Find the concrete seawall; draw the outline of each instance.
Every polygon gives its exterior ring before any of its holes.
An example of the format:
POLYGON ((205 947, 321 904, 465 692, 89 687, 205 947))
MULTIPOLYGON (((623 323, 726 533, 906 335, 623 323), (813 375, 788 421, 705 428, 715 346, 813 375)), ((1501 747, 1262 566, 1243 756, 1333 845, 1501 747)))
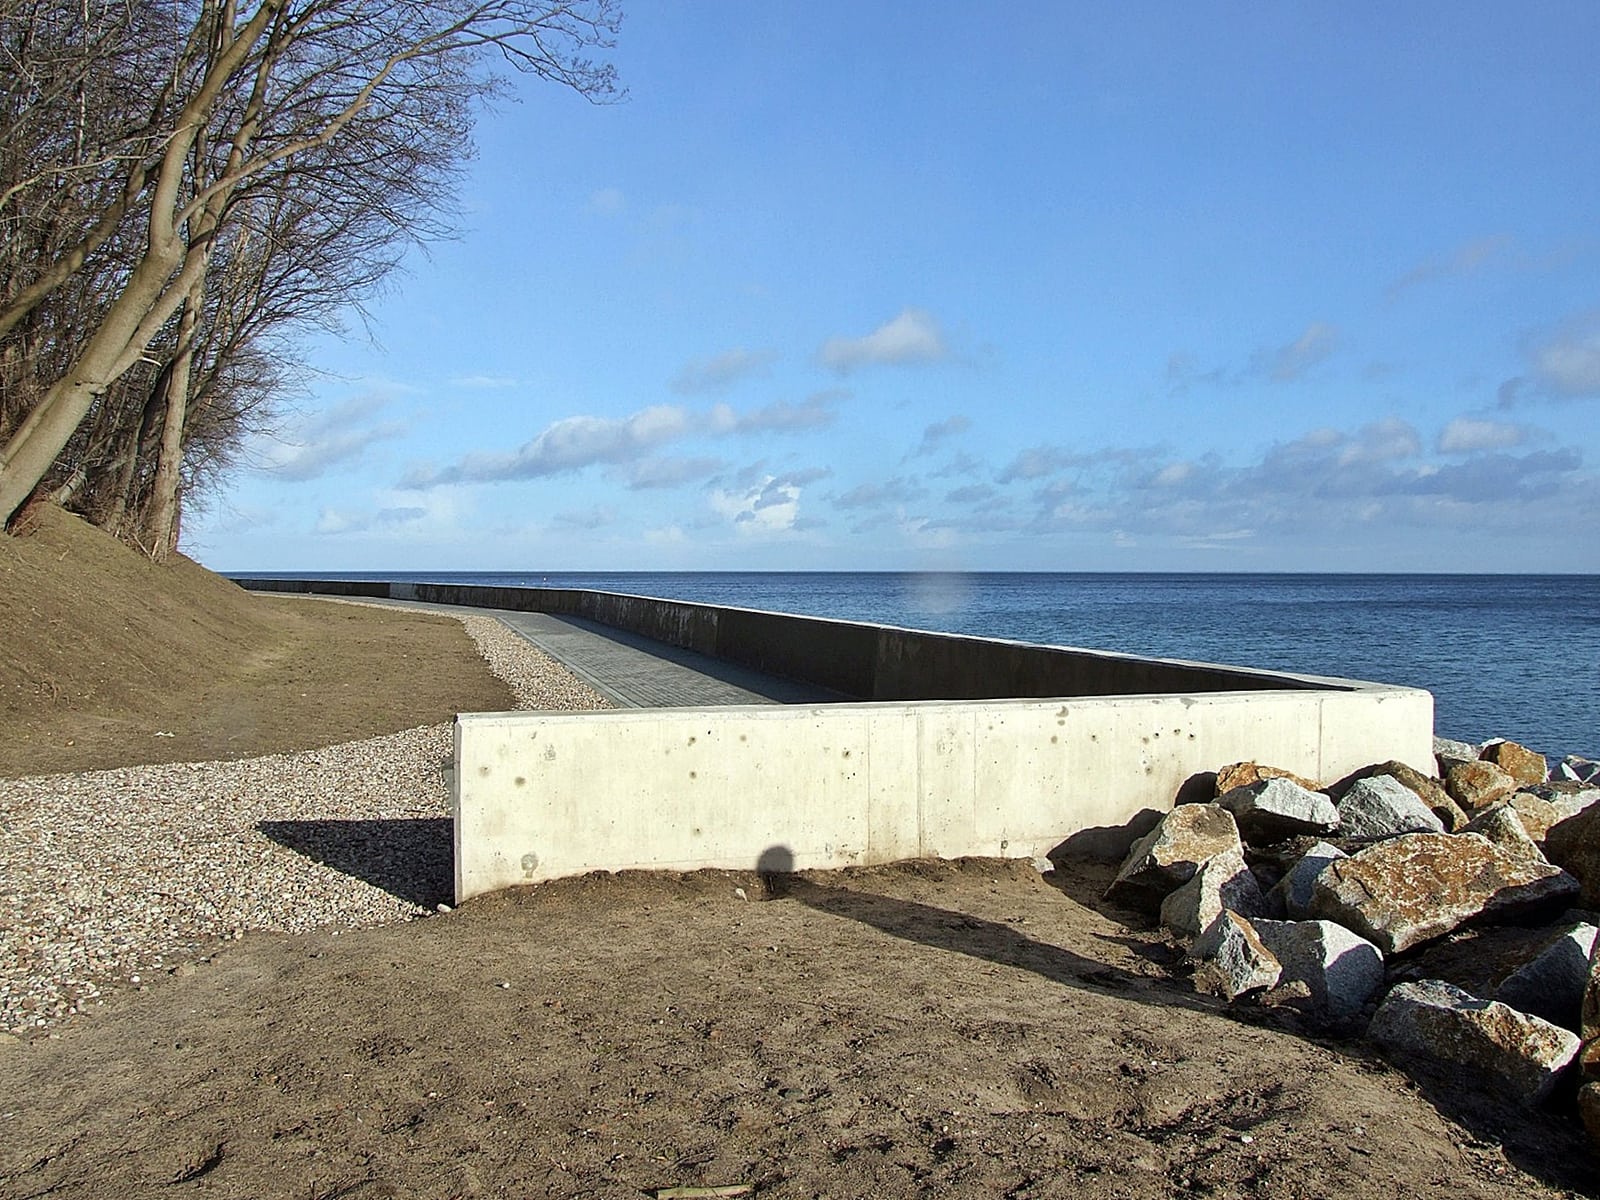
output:
POLYGON ((861 698, 861 702, 820 705, 625 710, 600 713, 461 714, 455 727, 456 898, 592 870, 753 868, 776 849, 798 869, 878 863, 916 856, 1042 856, 1071 846, 1113 853, 1126 841, 1129 822, 1169 809, 1182 792, 1209 794, 1206 774, 1227 763, 1252 758, 1327 782, 1373 762, 1395 759, 1432 771, 1433 697, 1421 689, 967 637, 599 592, 356 582, 239 580, 254 589, 382 597, 579 616, 861 698))
POLYGON ((892 626, 587 590, 358 581, 319 581, 240 578, 235 581, 252 590, 400 599, 480 608, 542 612, 583 618, 764 672, 813 684, 863 700, 943 700, 1213 692, 1243 690, 1298 690, 1360 685, 1287 673, 906 629, 892 626))

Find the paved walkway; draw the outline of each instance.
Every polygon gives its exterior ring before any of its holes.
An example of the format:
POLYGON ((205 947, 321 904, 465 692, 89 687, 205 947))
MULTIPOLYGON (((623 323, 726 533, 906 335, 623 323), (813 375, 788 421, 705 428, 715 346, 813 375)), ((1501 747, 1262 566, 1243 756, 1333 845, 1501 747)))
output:
POLYGON ((761 704, 806 704, 840 702, 852 699, 831 690, 774 676, 582 618, 535 613, 387 599, 386 603, 450 613, 471 612, 493 617, 567 667, 619 707, 694 707, 761 704))
POLYGON ((849 698, 823 688, 770 675, 639 635, 576 617, 497 610, 481 610, 499 618, 515 632, 554 657, 618 705, 625 707, 689 707, 760 704, 806 704, 844 701, 849 698))

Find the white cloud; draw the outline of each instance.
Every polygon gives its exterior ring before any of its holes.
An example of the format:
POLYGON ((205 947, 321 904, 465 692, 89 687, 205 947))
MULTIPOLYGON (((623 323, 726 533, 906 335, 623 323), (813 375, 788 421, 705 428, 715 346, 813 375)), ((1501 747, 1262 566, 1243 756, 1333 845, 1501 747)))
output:
POLYGON ((613 524, 617 518, 617 511, 613 507, 605 505, 596 505, 584 509, 560 511, 555 514, 551 523, 557 527, 570 530, 592 531, 613 524))
POLYGON ((821 392, 798 404, 779 402, 742 413, 722 404, 702 412, 671 405, 654 405, 623 418, 577 415, 555 420, 513 453, 474 452, 443 468, 417 466, 406 474, 399 487, 416 490, 458 483, 478 483, 544 478, 577 472, 595 465, 630 466, 638 487, 663 486, 670 474, 678 474, 671 482, 682 482, 695 472, 707 477, 723 464, 710 458, 661 460, 653 467, 646 464, 664 444, 683 439, 769 432, 787 433, 824 427, 835 420, 834 401, 839 392, 821 392))
POLYGON ((621 463, 641 456, 655 447, 684 435, 690 425, 690 416, 684 409, 662 405, 645 408, 623 419, 583 415, 556 420, 512 454, 475 453, 467 455, 456 464, 439 471, 414 471, 403 481, 402 487, 425 488, 447 483, 496 481, 550 477, 602 463, 621 463))
POLYGON ((669 488, 708 479, 724 466, 722 460, 710 457, 687 457, 661 456, 642 459, 630 465, 626 473, 627 486, 634 490, 669 488))
POLYGON ((925 490, 912 480, 896 476, 880 484, 862 484, 843 493, 834 499, 835 506, 843 509, 864 508, 877 508, 893 504, 904 504, 915 500, 925 495, 925 490))
POLYGON ((709 424, 712 432, 746 434, 766 432, 791 432, 822 428, 831 425, 837 418, 836 401, 848 394, 836 388, 812 394, 800 402, 778 401, 741 414, 726 405, 716 405, 709 414, 709 424))
POLYGON ((1531 348, 1529 355, 1533 376, 1551 393, 1562 398, 1588 398, 1600 396, 1600 309, 1577 315, 1560 327, 1555 333, 1531 348))
POLYGON ((1196 384, 1217 385, 1229 382, 1227 369, 1220 367, 1214 367, 1202 370, 1195 355, 1182 351, 1175 351, 1169 355, 1165 368, 1165 377, 1169 390, 1174 394, 1183 394, 1196 384))
POLYGON ((1041 445, 1022 450, 996 476, 997 482, 1006 483, 1022 480, 1032 480, 1046 477, 1072 466, 1083 465, 1085 459, 1060 447, 1048 445, 1041 445))
POLYGON ((1331 544, 1357 536, 1377 543, 1404 529, 1459 532, 1478 542, 1485 531, 1541 532, 1591 522, 1600 504, 1600 483, 1573 449, 1512 454, 1488 445, 1508 429, 1462 420, 1439 433, 1440 446, 1455 445, 1455 461, 1429 459, 1417 429, 1392 416, 1351 431, 1323 428, 1269 448, 1252 463, 1226 464, 1213 454, 1197 462, 1137 462, 1130 454, 1124 472, 1080 480, 1056 479, 1040 490, 1030 532, 1037 535, 1083 530, 1177 539, 1188 548, 1214 547, 1234 542, 1261 546, 1301 544, 1311 537, 1331 544))
POLYGON ((428 515, 427 510, 421 507, 406 506, 384 508, 368 513, 355 513, 327 508, 321 509, 313 530, 319 534, 334 535, 392 529, 415 523, 428 515))
POLYGON ((1270 351, 1258 353, 1255 358, 1255 368, 1275 382, 1292 382, 1333 353, 1339 342, 1339 331, 1335 325, 1319 321, 1311 323, 1293 342, 1270 351))
POLYGON ((966 416, 957 414, 941 422, 934 423, 927 426, 917 447, 912 453, 913 457, 928 455, 936 451, 950 439, 957 436, 970 428, 972 423, 966 416))
POLYGON ((736 348, 703 360, 693 360, 680 369, 671 384, 672 390, 682 395, 696 395, 722 392, 740 380, 766 371, 777 357, 776 352, 769 350, 748 351, 743 348, 736 348))
POLYGON ((908 308, 869 334, 858 338, 835 337, 826 341, 819 351, 819 360, 826 366, 842 374, 862 366, 874 364, 905 365, 938 361, 947 357, 949 352, 937 323, 926 310, 908 308))
POLYGON ((1527 436, 1526 430, 1520 426, 1489 420, 1462 417, 1451 421, 1440 433, 1438 447, 1440 453, 1453 455, 1511 448, 1523 444, 1527 436))
POLYGON ((1415 428, 1406 422, 1395 417, 1386 417, 1362 427, 1354 436, 1344 440, 1337 461, 1340 466, 1388 462, 1416 457, 1422 450, 1421 438, 1415 428))
POLYGON ((1468 240, 1445 254, 1429 259, 1390 284, 1385 292, 1391 300, 1415 286, 1473 274, 1494 262, 1505 258, 1514 246, 1514 239, 1508 234, 1498 234, 1468 240))
POLYGON ((304 419, 265 442, 258 450, 258 463, 261 469, 285 481, 302 482, 319 477, 336 465, 356 461, 370 445, 402 436, 407 431, 403 422, 373 420, 387 407, 387 401, 380 396, 368 395, 343 402, 321 413, 304 419))
POLYGON ((746 537, 770 537, 786 535, 795 531, 799 515, 801 488, 770 475, 757 486, 735 491, 720 489, 713 491, 708 498, 712 509, 746 537))

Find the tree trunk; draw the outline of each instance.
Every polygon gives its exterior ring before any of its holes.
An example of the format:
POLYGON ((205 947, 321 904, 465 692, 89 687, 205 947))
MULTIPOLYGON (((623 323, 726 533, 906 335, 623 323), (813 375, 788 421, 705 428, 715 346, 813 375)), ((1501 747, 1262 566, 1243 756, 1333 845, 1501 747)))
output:
POLYGON ((185 300, 178 335, 177 352, 168 374, 166 402, 156 468, 148 510, 144 524, 145 536, 143 543, 151 557, 158 562, 165 561, 176 545, 179 482, 184 443, 184 431, 194 352, 196 327, 206 277, 202 271, 185 300))
POLYGON ((52 385, 0 451, 0 524, 8 524, 45 476, 90 409, 96 397, 136 361, 155 332, 188 293, 190 279, 179 279, 179 286, 172 286, 171 274, 182 263, 186 274, 204 267, 196 255, 185 265, 180 244, 150 249, 69 371, 52 385))
POLYGON ((164 412, 173 368, 170 361, 160 372, 145 402, 135 436, 129 440, 116 464, 117 473, 111 500, 97 523, 116 537, 123 536, 123 523, 131 506, 140 463, 152 452, 159 414, 164 412))

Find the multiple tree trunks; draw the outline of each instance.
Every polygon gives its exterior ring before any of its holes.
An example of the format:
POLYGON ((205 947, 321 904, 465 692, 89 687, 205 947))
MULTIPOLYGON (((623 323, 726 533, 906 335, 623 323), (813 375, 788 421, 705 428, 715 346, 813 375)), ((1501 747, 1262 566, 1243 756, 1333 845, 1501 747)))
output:
POLYGON ((619 21, 612 0, 200 0, 0 0, 0 35, 9 65, 0 80, 0 434, 0 522, 9 523, 31 498, 54 498, 159 558, 175 546, 183 495, 225 470, 293 379, 280 365, 284 339, 310 325, 331 325, 392 269, 406 245, 448 229, 452 184, 467 153, 474 105, 501 85, 493 70, 502 62, 601 102, 617 94, 613 69, 583 57, 591 47, 609 47, 619 21))

